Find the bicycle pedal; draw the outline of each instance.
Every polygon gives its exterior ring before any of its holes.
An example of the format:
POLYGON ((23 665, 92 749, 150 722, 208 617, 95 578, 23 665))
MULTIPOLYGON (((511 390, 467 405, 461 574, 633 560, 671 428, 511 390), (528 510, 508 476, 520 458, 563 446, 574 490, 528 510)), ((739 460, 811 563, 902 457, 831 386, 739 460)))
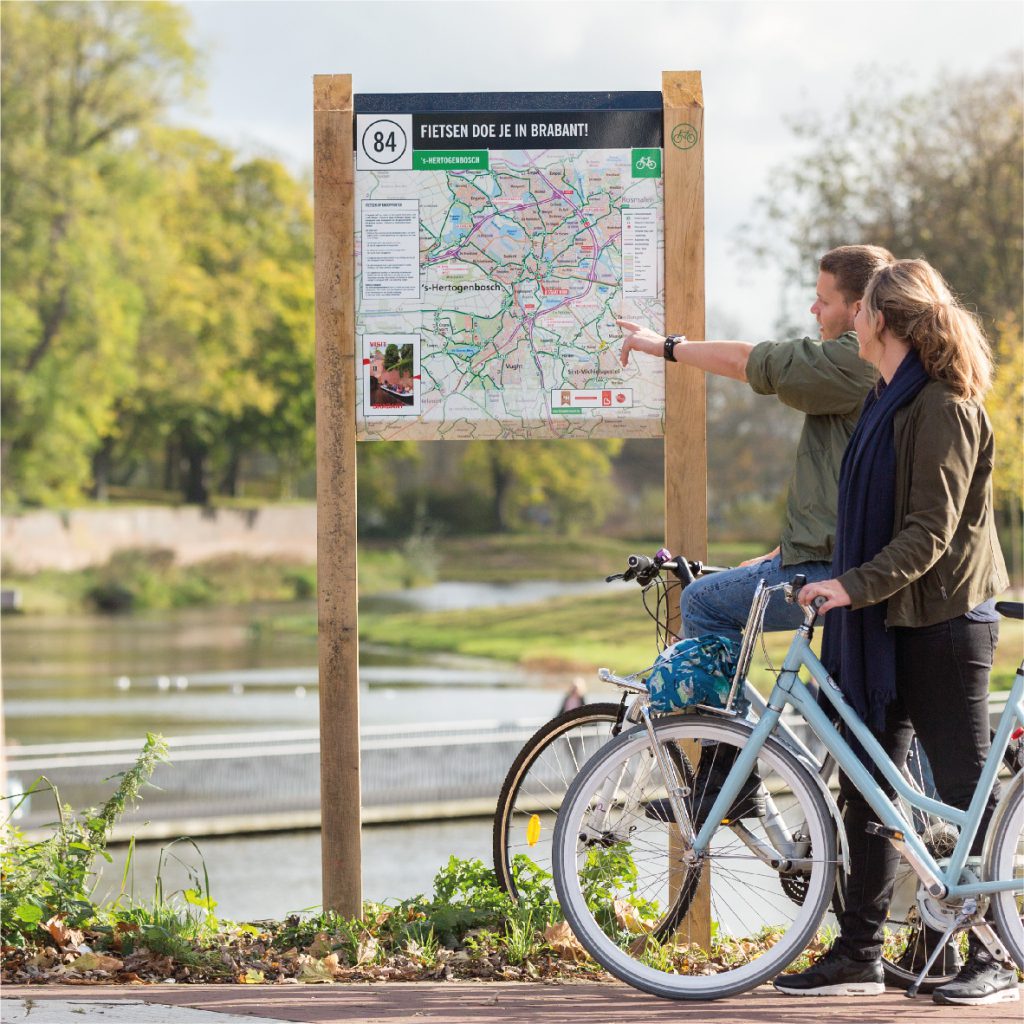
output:
POLYGON ((898 829, 888 827, 876 822, 869 822, 865 827, 865 832, 870 835, 876 836, 897 842, 902 842, 906 839, 903 831, 898 829))

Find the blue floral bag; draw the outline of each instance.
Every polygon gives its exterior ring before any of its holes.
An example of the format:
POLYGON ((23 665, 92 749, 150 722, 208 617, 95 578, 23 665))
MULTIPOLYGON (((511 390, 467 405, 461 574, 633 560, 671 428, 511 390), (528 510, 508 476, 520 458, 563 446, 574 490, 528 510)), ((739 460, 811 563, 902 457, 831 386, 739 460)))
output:
MULTIPOLYGON (((705 634, 698 637, 685 639, 665 649, 656 660, 646 680, 652 711, 668 712, 700 704, 724 709, 730 691, 740 648, 738 641, 712 634, 705 634)), ((734 709, 741 714, 746 712, 749 703, 740 689, 734 702, 734 709)))

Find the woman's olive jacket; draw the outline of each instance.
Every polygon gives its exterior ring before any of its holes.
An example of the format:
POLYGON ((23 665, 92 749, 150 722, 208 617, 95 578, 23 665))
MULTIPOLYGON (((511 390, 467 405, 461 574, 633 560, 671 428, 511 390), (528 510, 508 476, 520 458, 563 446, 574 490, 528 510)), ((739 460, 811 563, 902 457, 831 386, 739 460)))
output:
POLYGON ((930 380, 911 403, 896 412, 893 423, 896 458, 895 512, 893 538, 874 559, 839 576, 855 609, 887 600, 887 627, 922 627, 958 617, 1006 589, 1008 579, 995 528, 992 491, 994 444, 991 424, 980 400, 958 400, 945 382, 930 380))

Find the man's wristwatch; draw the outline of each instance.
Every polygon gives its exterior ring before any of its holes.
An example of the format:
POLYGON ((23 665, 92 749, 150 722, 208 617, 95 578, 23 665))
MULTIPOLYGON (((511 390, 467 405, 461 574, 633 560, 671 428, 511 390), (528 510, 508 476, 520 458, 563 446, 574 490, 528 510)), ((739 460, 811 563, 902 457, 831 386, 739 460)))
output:
POLYGON ((676 362, 674 354, 674 350, 677 343, 687 341, 686 337, 682 335, 671 335, 665 338, 664 347, 664 359, 667 361, 676 362))

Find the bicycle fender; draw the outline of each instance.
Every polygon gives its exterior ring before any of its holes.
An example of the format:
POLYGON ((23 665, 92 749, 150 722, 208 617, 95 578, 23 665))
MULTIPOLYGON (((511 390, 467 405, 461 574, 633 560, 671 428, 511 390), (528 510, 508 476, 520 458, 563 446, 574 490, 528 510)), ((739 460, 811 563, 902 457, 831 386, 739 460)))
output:
POLYGON ((981 861, 983 868, 982 880, 990 881, 995 879, 994 866, 991 862, 993 854, 992 846, 993 838, 996 834, 1003 818, 1009 813, 1010 806, 1017 797, 1018 792, 1024 785, 1024 769, 1010 781, 993 814, 986 832, 981 861))
POLYGON ((813 777, 821 793, 826 802, 836 827, 839 850, 844 872, 848 875, 850 870, 848 843, 844 821, 835 799, 827 785, 818 772, 808 765, 805 759, 800 759, 813 777))

